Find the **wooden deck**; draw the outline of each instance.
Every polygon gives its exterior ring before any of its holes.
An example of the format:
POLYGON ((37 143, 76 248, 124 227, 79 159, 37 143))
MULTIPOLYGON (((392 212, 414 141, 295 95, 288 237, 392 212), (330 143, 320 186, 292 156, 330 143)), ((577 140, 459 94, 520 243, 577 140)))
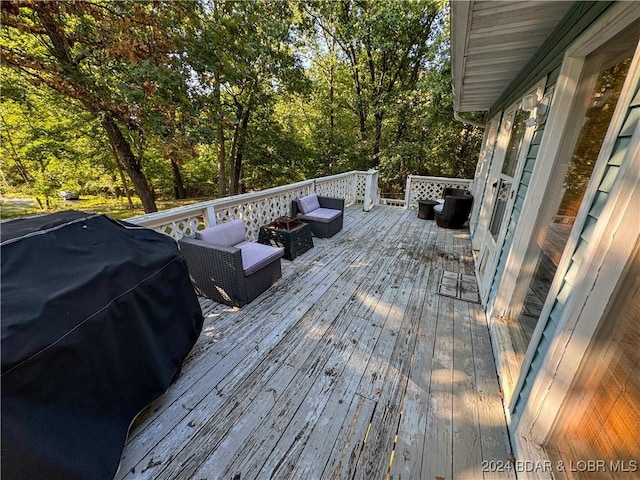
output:
POLYGON ((507 463, 510 450, 486 321, 480 305, 435 294, 442 269, 473 275, 473 268, 468 231, 445 230, 401 208, 381 206, 366 214, 358 205, 345 210, 345 228, 331 239, 314 239, 315 247, 292 262, 283 261, 283 278, 257 300, 239 310, 202 299, 205 326, 176 383, 140 415, 132 427, 116 479, 174 479, 415 479, 514 478, 511 474, 494 471, 507 463), (483 472, 483 462, 493 471, 483 472))

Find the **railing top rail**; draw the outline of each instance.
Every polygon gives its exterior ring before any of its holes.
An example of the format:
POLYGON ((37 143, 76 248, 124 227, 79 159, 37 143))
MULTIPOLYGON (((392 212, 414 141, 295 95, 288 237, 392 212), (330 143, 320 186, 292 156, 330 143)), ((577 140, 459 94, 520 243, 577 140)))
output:
POLYGON ((165 210, 139 216, 129 218, 126 220, 134 223, 138 220, 142 220, 146 222, 152 223, 156 220, 164 221, 173 217, 182 217, 186 214, 201 211, 209 207, 221 207, 241 203, 260 200, 287 191, 307 186, 313 185, 314 180, 307 180, 299 182, 253 192, 224 197, 165 210))
POLYGON ((354 170, 352 171, 346 172, 323 177, 320 177, 313 180, 317 183, 317 182, 321 182, 330 181, 345 177, 349 177, 355 174, 367 174, 367 171, 354 170))
MULTIPOLYGON (((272 213, 266 213, 265 205, 269 205, 280 214, 289 208, 281 205, 276 208, 274 203, 265 203, 277 198, 276 203, 281 202, 296 192, 301 195, 316 191, 316 186, 326 192, 325 186, 343 182, 351 178, 358 178, 366 176, 368 172, 362 171, 351 171, 347 172, 298 182, 248 193, 214 199, 143 215, 127 218, 129 222, 164 231, 168 225, 172 225, 176 228, 183 229, 185 222, 193 223, 203 219, 207 222, 216 222, 213 211, 217 217, 224 216, 221 212, 241 206, 263 204, 248 214, 257 221, 265 220, 264 216, 272 213)), ((352 201, 357 201, 359 197, 357 192, 350 190, 339 194, 345 195, 352 201)))
POLYGON ((450 177, 427 176, 417 175, 409 175, 408 177, 413 180, 421 180, 437 182, 458 183, 470 182, 474 179, 465 179, 450 177))
POLYGON ((165 221, 174 217, 180 217, 186 214, 197 212, 210 207, 222 207, 235 204, 260 200, 287 191, 319 183, 329 182, 356 174, 365 174, 368 172, 362 171, 352 171, 294 183, 253 192, 224 197, 165 210, 129 218, 126 220, 135 223, 139 220, 153 224, 157 220, 165 221))

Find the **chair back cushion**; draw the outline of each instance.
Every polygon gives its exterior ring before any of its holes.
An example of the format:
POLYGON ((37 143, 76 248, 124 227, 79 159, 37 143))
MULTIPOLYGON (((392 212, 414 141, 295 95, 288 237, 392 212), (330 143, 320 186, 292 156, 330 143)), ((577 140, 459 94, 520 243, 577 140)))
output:
POLYGON ((234 246, 246 240, 246 234, 244 225, 244 221, 240 219, 234 220, 219 224, 213 226, 196 232, 195 235, 197 239, 210 243, 225 246, 234 246))
POLYGON ((317 194, 312 194, 298 199, 298 207, 301 213, 307 214, 321 207, 320 205, 317 194))
POLYGON ((470 195, 470 191, 465 189, 449 187, 445 187, 443 191, 443 199, 447 196, 463 196, 470 195))

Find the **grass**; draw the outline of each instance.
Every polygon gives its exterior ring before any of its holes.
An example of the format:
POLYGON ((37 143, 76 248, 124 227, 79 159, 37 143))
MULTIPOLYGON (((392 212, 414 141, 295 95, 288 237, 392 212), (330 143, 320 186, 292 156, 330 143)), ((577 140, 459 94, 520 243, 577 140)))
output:
MULTIPOLYGON (((0 219, 4 220, 8 219, 53 213, 66 210, 78 210, 90 213, 96 213, 107 214, 115 218, 123 219, 144 214, 141 204, 138 198, 133 198, 134 210, 130 209, 127 198, 109 198, 98 196, 84 195, 78 200, 63 200, 54 199, 50 209, 41 209, 35 200, 27 198, 7 197, 0 199, 0 219)), ((208 200, 204 198, 189 198, 184 200, 166 199, 160 199, 156 201, 158 211, 208 200)))

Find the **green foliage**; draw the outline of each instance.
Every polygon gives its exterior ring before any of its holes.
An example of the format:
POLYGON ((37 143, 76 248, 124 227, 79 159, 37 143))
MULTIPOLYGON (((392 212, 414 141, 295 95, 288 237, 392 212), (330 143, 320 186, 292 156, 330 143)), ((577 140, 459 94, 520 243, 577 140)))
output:
POLYGON ((402 192, 407 174, 472 177, 482 132, 453 120, 448 53, 448 13, 444 1, 290 1, 284 0, 163 2, 75 1, 71 2, 2 3, 3 92, 0 103, 3 164, 1 168, 3 193, 19 192, 37 197, 43 206, 53 206, 62 188, 86 194, 119 194, 133 187, 129 177, 124 185, 114 152, 100 120, 107 114, 115 119, 157 199, 180 195, 181 185, 187 195, 211 197, 263 188, 355 169, 380 168, 383 192, 402 192), (55 25, 56 35, 42 36, 42 22, 49 18, 55 25))
POLYGON ((11 80, 11 88, 3 92, 0 114, 0 132, 2 139, 0 150, 3 159, 2 170, 2 192, 29 194, 33 196, 44 206, 56 203, 60 189, 85 193, 95 193, 108 183, 108 179, 113 173, 113 163, 109 153, 100 148, 99 142, 90 141, 96 134, 96 121, 73 106, 60 101, 59 96, 53 96, 46 90, 41 91, 26 87, 10 70, 3 69, 4 78, 11 80))

